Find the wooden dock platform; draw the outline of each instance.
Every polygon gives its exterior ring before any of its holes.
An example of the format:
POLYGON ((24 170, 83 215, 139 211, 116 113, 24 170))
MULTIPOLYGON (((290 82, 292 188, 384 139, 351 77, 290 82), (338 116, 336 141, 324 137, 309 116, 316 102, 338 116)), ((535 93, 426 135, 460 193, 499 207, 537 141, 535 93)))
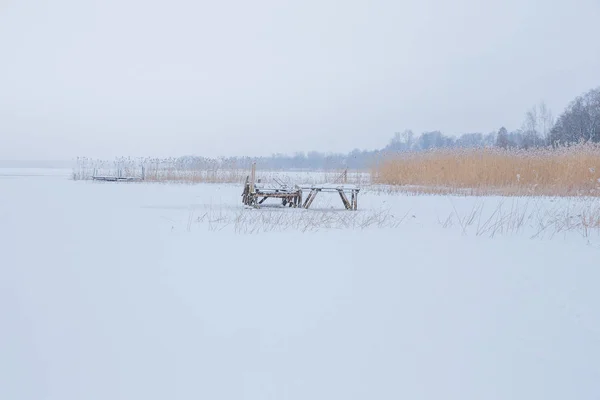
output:
POLYGON ((133 182, 142 181, 142 178, 132 177, 128 177, 106 176, 92 176, 92 180, 102 181, 113 182, 133 182))
MULTIPOLYGON (((283 206, 287 206, 295 208, 300 207, 305 209, 309 209, 318 193, 325 192, 338 193, 346 210, 357 210, 358 202, 358 195, 361 189, 357 186, 344 183, 315 184, 309 185, 295 185, 292 187, 278 182, 278 186, 269 186, 256 181, 256 171, 255 164, 252 165, 251 175, 246 177, 244 188, 242 195, 242 201, 244 205, 255 207, 263 203, 270 198, 281 199, 283 206), (303 203, 303 191, 309 191, 308 196, 303 203)), ((345 181, 346 175, 346 171, 343 175, 345 181)))
POLYGON ((299 188, 277 187, 263 185, 259 183, 252 185, 247 177, 242 197, 243 204, 250 206, 254 206, 262 204, 268 199, 281 199, 282 205, 296 208, 302 205, 302 192, 299 188))
POLYGON ((358 194, 361 190, 356 185, 340 184, 318 184, 316 185, 299 185, 300 189, 305 190, 310 190, 309 194, 304 203, 303 204, 303 208, 308 209, 319 192, 329 192, 338 193, 346 210, 357 210, 358 200, 358 194), (350 194, 350 200, 348 199, 347 194, 350 194))

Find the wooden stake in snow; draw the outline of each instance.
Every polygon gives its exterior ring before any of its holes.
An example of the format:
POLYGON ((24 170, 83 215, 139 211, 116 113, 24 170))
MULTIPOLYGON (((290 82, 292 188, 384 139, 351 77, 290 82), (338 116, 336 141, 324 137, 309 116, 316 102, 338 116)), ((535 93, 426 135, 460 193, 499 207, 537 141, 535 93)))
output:
POLYGON ((254 162, 253 161, 251 169, 250 188, 250 193, 253 194, 255 193, 255 188, 256 170, 256 163, 254 162))

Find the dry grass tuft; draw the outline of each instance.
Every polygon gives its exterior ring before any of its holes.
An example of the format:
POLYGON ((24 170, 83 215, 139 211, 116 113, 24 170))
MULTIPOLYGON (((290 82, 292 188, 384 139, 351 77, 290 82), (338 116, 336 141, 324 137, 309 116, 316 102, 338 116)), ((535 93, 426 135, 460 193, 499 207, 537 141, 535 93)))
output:
POLYGON ((600 234, 600 204, 597 200, 566 204, 560 201, 553 207, 548 208, 541 205, 535 199, 531 201, 518 199, 507 205, 504 201, 496 204, 494 208, 486 210, 484 203, 476 204, 471 211, 460 213, 455 209, 444 219, 438 219, 439 224, 445 228, 458 227, 464 235, 470 234, 492 238, 498 235, 509 235, 529 232, 531 238, 553 237, 560 234, 576 233, 585 238, 600 234))
POLYGON ((223 209, 209 209, 205 211, 201 211, 199 215, 191 211, 188 218, 187 231, 191 230, 193 223, 206 227, 211 231, 219 231, 229 227, 237 233, 251 234, 255 233, 288 231, 313 232, 324 230, 360 230, 376 228, 397 228, 407 217, 408 213, 396 216, 386 209, 370 210, 363 212, 298 210, 281 208, 265 209, 260 210, 254 209, 243 209, 233 213, 223 209))
POLYGON ((518 150, 487 149, 463 149, 437 150, 421 153, 406 153, 389 156, 374 170, 372 176, 374 183, 406 187, 408 191, 415 191, 442 193, 467 192, 472 195, 487 195, 492 194, 505 195, 600 196, 600 146, 592 144, 578 144, 553 149, 518 150))

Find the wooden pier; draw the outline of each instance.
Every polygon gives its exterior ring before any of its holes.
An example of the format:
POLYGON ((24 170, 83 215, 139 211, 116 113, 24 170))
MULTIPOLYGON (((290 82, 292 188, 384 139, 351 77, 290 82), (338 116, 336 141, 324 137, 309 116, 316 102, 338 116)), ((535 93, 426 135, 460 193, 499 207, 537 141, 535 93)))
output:
POLYGON ((143 180, 142 178, 134 177, 128 177, 106 176, 92 176, 92 180, 100 181, 115 182, 139 182, 143 180))
POLYGON ((355 185, 341 184, 322 184, 320 185, 315 185, 299 186, 303 190, 310 190, 309 194, 304 203, 303 204, 303 208, 308 209, 314 200, 318 193, 325 192, 335 193, 337 192, 346 210, 357 210, 359 188, 355 185), (350 196, 349 200, 347 196, 347 192, 350 196))
POLYGON ((262 184, 259 179, 258 183, 255 183, 256 177, 256 173, 255 164, 253 164, 251 174, 248 178, 247 176, 242 195, 242 201, 244 205, 251 206, 256 206, 262 204, 268 199, 273 198, 281 200, 283 206, 287 206, 296 208, 302 205, 302 190, 298 188, 290 188, 286 185, 280 184, 277 186, 270 186, 262 184))
MULTIPOLYGON (((301 207, 305 209, 309 209, 317 195, 322 192, 337 193, 339 196, 346 210, 357 210, 359 189, 356 185, 349 185, 345 183, 320 184, 312 185, 294 185, 294 187, 290 187, 279 182, 277 186, 270 186, 262 184, 259 179, 256 184, 256 167, 253 163, 250 177, 246 177, 242 199, 243 204, 247 206, 257 207, 268 199, 272 198, 281 199, 282 205, 296 208, 301 207), (303 201, 303 191, 310 191, 304 202, 303 201)), ((342 175, 345 182, 347 175, 346 170, 342 175)))
POLYGON ((142 173, 140 177, 132 176, 128 176, 124 175, 124 171, 122 169, 118 169, 115 175, 99 175, 97 170, 95 168, 92 176, 92 180, 96 181, 117 182, 140 182, 145 180, 145 169, 142 164, 141 170, 142 168, 142 173))

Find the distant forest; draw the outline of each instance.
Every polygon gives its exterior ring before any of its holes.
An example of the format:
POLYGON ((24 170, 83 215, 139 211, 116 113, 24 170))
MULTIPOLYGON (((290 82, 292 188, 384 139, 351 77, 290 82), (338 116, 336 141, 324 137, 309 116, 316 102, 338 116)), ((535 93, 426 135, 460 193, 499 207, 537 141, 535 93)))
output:
MULTIPOLYGON (((144 164, 168 164, 177 168, 198 168, 203 169, 246 168, 255 160, 261 169, 282 170, 327 170, 347 168, 356 170, 374 167, 387 155, 399 155, 403 153, 428 151, 438 149, 480 148, 527 149, 545 147, 554 148, 575 143, 600 143, 600 87, 575 98, 555 120, 551 111, 543 102, 526 111, 522 125, 519 129, 509 131, 504 127, 500 127, 497 131, 485 133, 479 132, 465 133, 457 137, 447 136, 439 131, 424 132, 417 135, 411 129, 395 133, 387 145, 381 149, 371 151, 355 149, 348 153, 299 152, 292 155, 277 154, 267 157, 231 157, 209 158, 197 156, 186 156, 165 160, 146 158, 140 162, 144 164)), ((128 158, 116 159, 117 164, 124 165, 132 161, 128 158)))
MULTIPOLYGON (((417 136, 411 129, 396 133, 385 147, 379 150, 369 151, 356 149, 347 154, 333 153, 324 153, 313 151, 307 153, 299 152, 292 155, 275 154, 269 157, 236 157, 220 159, 220 165, 232 165, 245 166, 255 161, 264 169, 337 169, 341 168, 360 169, 372 167, 383 155, 393 153, 418 152, 436 149, 469 148, 481 148, 526 149, 544 147, 555 147, 580 142, 600 143, 600 87, 579 96, 571 102, 556 120, 543 102, 527 111, 521 128, 510 132, 503 126, 496 132, 483 133, 479 132, 465 133, 457 137, 446 136, 440 131, 424 132, 417 136)), ((196 157, 186 157, 179 160, 186 162, 202 163, 208 160, 196 157)))
MULTIPOLYGON (((181 168, 217 169, 222 168, 246 168, 254 161, 258 163, 261 169, 282 170, 328 170, 345 168, 354 169, 365 169, 375 166, 384 156, 412 152, 420 152, 438 149, 480 148, 527 149, 545 147, 554 148, 575 143, 600 143, 600 87, 589 91, 571 101, 559 117, 555 119, 551 111, 543 102, 526 111, 522 125, 519 129, 509 131, 504 127, 500 127, 497 131, 484 133, 480 132, 465 133, 457 137, 444 135, 441 131, 422 132, 418 135, 411 130, 396 132, 384 148, 370 151, 355 149, 348 153, 299 152, 292 155, 277 154, 267 157, 231 157, 209 158, 197 156, 187 156, 171 158, 167 160, 145 158, 139 162, 145 164, 164 163, 181 168)), ((74 161, 0 161, 0 167, 70 168, 74 161)), ((124 165, 131 162, 131 158, 121 158, 114 161, 117 165, 124 165)), ((77 164, 92 162, 84 158, 78 158, 77 164)))

